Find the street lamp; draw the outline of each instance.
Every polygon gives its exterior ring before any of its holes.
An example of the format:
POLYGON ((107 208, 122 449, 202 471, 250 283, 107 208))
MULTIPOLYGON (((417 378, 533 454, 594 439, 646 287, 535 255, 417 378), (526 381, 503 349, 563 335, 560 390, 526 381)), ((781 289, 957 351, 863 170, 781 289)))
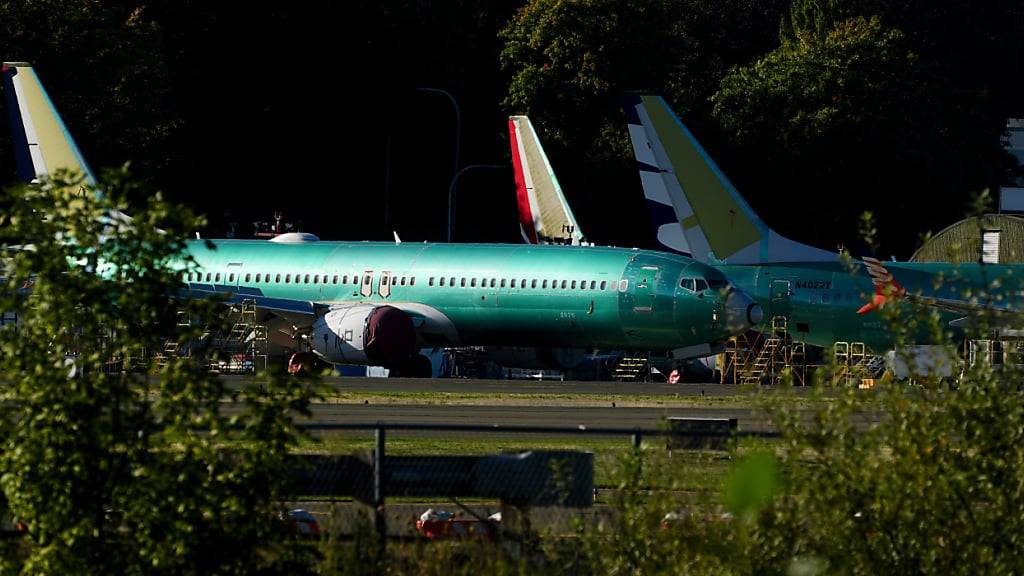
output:
MULTIPOLYGON (((447 97, 453 107, 455 118, 454 153, 453 182, 457 178, 460 164, 460 148, 461 126, 461 113, 457 101, 451 93, 442 89, 427 87, 416 87, 414 91, 442 95, 447 97)), ((452 212, 451 199, 449 195, 449 215, 452 212)), ((449 243, 451 239, 451 229, 449 226, 448 237, 449 243)))
POLYGON ((509 165, 474 164, 465 167, 455 173, 452 179, 449 187, 448 204, 449 208, 448 215, 447 242, 451 244, 452 240, 455 217, 455 196, 457 189, 458 179, 465 173, 474 169, 506 169, 509 165))

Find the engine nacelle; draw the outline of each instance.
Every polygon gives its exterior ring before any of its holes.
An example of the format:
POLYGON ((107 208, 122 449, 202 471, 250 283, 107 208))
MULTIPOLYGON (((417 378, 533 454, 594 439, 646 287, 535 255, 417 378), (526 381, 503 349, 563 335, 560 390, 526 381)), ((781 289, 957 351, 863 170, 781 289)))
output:
POLYGON ((416 334, 411 318, 404 311, 391 306, 362 304, 353 306, 333 309, 315 321, 308 337, 311 350, 320 358, 333 364, 354 364, 396 367, 405 364, 416 352, 416 334))

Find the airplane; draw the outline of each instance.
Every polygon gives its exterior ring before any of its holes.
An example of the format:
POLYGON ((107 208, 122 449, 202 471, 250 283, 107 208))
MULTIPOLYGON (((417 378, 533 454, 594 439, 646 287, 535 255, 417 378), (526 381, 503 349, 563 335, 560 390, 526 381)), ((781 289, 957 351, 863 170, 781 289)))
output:
MULTIPOLYGON (((688 257, 641 250, 584 246, 560 246, 322 241, 310 233, 289 233, 270 240, 189 240, 183 260, 175 265, 190 297, 224 296, 226 302, 254 301, 273 341, 332 364, 378 365, 396 369, 405 375, 430 375, 420 349, 441 346, 509 345, 530 347, 551 352, 588 347, 672 350, 684 356, 717 347, 730 337, 761 321, 762 311, 752 298, 730 286, 719 271, 688 257)), ((2 63, 2 75, 12 121, 20 177, 29 182, 38 181, 62 168, 81 171, 90 184, 97 182, 34 70, 27 63, 2 63)))
MULTIPOLYGON (((1021 265, 884 262, 865 256, 859 261, 785 238, 766 225, 747 203, 664 100, 656 95, 630 94, 623 98, 628 127, 644 193, 662 248, 713 265, 741 289, 753 296, 763 306, 766 324, 773 317, 784 317, 791 332, 797 333, 808 343, 827 347, 838 341, 863 342, 875 351, 890 350, 895 342, 885 320, 872 312, 895 300, 937 309, 956 335, 984 315, 994 328, 1006 332, 1021 320, 1019 297, 1024 279, 1024 269, 1021 265)), ((918 344, 931 342, 924 329, 913 337, 918 344)))

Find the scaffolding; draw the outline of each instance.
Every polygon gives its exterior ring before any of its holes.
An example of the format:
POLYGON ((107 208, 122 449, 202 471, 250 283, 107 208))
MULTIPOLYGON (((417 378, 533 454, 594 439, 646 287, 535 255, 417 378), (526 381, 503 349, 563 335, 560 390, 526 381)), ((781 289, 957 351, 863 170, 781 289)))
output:
POLYGON ((883 357, 870 354, 864 342, 845 342, 841 341, 833 343, 833 383, 856 384, 860 387, 872 387, 875 379, 885 370, 885 361, 883 357))
POLYGON ((268 334, 266 326, 258 321, 258 311, 255 300, 246 299, 228 307, 222 326, 227 327, 225 331, 216 331, 211 336, 211 348, 220 354, 213 355, 209 368, 213 371, 226 374, 236 374, 251 373, 267 367, 268 357, 268 334))
POLYGON ((802 385, 806 383, 807 362, 806 345, 801 341, 794 341, 790 336, 788 330, 788 319, 784 316, 773 316, 771 320, 771 329, 768 333, 750 332, 732 338, 727 342, 720 370, 720 383, 745 384, 745 385, 762 384, 776 385, 783 373, 787 372, 792 375, 795 385, 802 385))
POLYGON ((625 382, 649 382, 651 370, 650 353, 648 352, 641 354, 635 352, 631 354, 627 353, 616 363, 612 371, 612 379, 616 381, 625 382))

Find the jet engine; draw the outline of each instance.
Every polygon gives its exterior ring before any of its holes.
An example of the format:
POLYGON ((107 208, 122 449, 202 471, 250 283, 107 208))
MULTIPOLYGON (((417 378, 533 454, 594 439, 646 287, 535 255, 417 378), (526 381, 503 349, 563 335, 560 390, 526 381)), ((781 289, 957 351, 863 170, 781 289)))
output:
POLYGON ((359 304, 352 306, 333 309, 315 321, 308 336, 308 341, 312 352, 325 361, 335 364, 353 364, 395 367, 406 363, 416 354, 416 335, 412 320, 405 312, 392 306, 359 304))

